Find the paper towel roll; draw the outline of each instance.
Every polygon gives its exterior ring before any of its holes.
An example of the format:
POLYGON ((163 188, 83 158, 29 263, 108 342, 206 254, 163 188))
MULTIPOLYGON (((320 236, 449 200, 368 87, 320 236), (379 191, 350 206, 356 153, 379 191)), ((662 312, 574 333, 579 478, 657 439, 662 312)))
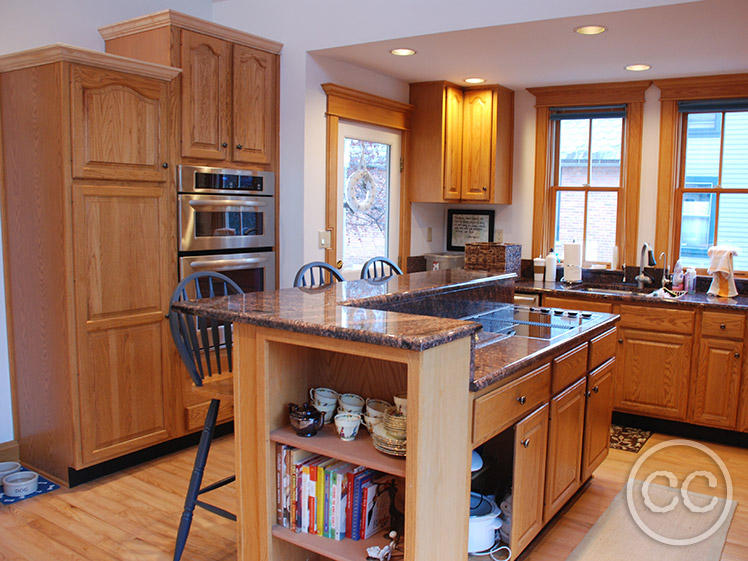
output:
POLYGON ((578 282, 582 280, 582 248, 580 243, 571 243, 569 244, 564 244, 564 278, 566 282, 578 282))

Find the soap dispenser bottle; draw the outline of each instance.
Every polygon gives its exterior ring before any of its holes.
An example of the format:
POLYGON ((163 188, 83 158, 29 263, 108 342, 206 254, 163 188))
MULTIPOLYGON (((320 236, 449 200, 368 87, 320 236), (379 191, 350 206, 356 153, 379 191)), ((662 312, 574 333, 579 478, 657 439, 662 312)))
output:
POLYGON ((556 254, 552 247, 545 259, 545 282, 556 282, 556 277, 558 261, 556 254))

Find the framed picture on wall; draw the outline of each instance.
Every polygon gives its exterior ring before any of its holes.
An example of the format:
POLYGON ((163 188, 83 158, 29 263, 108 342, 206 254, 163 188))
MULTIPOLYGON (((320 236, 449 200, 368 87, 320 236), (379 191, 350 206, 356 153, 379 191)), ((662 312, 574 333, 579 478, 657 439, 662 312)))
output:
POLYGON ((464 251, 466 243, 483 242, 494 242, 494 222, 495 214, 494 210, 472 210, 450 209, 447 212, 447 251, 464 251))

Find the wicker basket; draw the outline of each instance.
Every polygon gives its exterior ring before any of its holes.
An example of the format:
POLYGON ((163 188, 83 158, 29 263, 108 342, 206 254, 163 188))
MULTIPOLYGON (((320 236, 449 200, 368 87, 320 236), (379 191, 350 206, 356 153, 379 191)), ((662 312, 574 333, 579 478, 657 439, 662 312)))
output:
POLYGON ((465 269, 476 270, 483 270, 499 272, 513 272, 520 276, 521 262, 521 244, 513 244, 489 242, 465 243, 465 269))

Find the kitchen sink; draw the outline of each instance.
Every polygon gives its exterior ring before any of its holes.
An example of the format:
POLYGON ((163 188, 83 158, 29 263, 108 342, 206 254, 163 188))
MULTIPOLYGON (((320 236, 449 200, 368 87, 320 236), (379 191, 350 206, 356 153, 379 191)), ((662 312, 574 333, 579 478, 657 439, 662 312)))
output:
POLYGON ((634 287, 629 289, 623 288, 612 288, 594 287, 586 286, 573 289, 582 292, 596 293, 607 294, 618 294, 622 295, 635 293, 640 292, 634 287))

